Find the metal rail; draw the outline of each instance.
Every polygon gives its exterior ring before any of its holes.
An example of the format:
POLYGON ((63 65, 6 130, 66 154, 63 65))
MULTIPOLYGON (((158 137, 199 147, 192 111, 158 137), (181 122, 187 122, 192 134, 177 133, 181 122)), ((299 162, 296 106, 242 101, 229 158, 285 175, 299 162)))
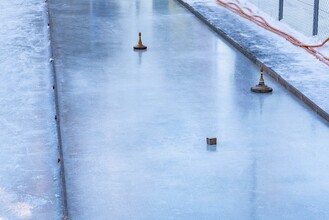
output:
POLYGON ((49 29, 48 34, 50 42, 49 48, 51 71, 53 78, 54 103, 55 107, 55 111, 56 115, 55 114, 56 128, 57 138, 59 158, 58 157, 58 162, 60 166, 59 174, 60 178, 61 195, 62 207, 62 220, 68 220, 68 213, 67 194, 65 176, 64 162, 62 146, 62 138, 60 120, 60 114, 58 94, 58 87, 55 63, 53 51, 52 34, 51 28, 52 24, 48 1, 46 0, 46 12, 48 16, 45 17, 48 21, 48 25, 49 29))

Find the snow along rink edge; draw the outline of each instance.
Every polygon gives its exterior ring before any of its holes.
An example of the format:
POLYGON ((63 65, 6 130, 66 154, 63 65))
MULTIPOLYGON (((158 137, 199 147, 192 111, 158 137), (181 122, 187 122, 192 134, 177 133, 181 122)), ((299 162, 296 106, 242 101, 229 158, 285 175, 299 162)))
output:
POLYGON ((261 28, 254 24, 218 5, 212 0, 201 1, 199 0, 176 0, 179 2, 199 18, 212 29, 236 48, 251 60, 258 65, 262 65, 267 73, 322 117, 329 122, 329 97, 325 95, 329 93, 329 67, 310 55, 306 53, 303 49, 296 47, 284 39, 266 30, 261 28))
POLYGON ((1 24, 0 35, 0 46, 1 50, 0 59, 1 72, 0 77, 2 84, 0 88, 1 97, 0 101, 1 105, 0 113, 1 131, 0 135, 1 149, 0 174, 0 220, 29 219, 60 219, 61 215, 60 181, 58 177, 59 167, 57 160, 57 149, 56 126, 54 120, 54 102, 52 86, 52 79, 49 62, 48 37, 45 3, 39 0, 22 1, 18 0, 11 1, 0 1, 0 7, 2 11, 0 15, 1 24))

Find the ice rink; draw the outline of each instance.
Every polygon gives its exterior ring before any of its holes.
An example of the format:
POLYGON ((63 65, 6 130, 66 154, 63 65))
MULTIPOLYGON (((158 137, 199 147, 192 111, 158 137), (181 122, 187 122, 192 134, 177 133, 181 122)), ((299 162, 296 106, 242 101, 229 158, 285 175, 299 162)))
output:
POLYGON ((250 87, 258 83, 260 69, 234 49, 175 1, 149 0, 120 1, 116 0, 52 0, 50 4, 56 69, 58 78, 64 157, 70 219, 267 219, 329 219, 329 209, 327 201, 329 194, 329 147, 329 125, 270 78, 266 77, 266 83, 274 88, 273 94, 255 94, 250 92, 250 87), (135 51, 131 48, 136 44, 139 30, 143 33, 143 43, 149 47, 144 53, 135 51), (218 137, 217 147, 206 146, 206 138, 210 136, 218 137))

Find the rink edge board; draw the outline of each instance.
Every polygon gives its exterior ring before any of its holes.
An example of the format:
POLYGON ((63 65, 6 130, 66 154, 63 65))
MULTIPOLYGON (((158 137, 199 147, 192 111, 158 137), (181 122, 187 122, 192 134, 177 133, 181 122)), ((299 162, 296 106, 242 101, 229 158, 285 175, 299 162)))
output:
POLYGON ((56 115, 55 116, 57 139, 58 147, 58 151, 60 159, 59 166, 60 164, 60 170, 59 172, 61 187, 62 213, 62 220, 68 220, 68 212, 67 197, 67 193, 65 177, 64 160, 63 156, 62 137, 60 121, 60 114, 58 92, 58 87, 56 69, 54 57, 53 46, 53 38, 52 31, 51 27, 53 26, 52 23, 51 12, 49 4, 50 4, 47 0, 46 3, 46 10, 48 15, 46 19, 48 20, 49 29, 48 30, 48 34, 50 42, 49 49, 50 58, 53 59, 50 63, 50 69, 52 76, 53 81, 54 103, 55 111, 56 115))
POLYGON ((320 107, 314 102, 291 84, 282 78, 280 74, 272 69, 262 62, 252 53, 245 48, 237 41, 236 41, 226 34, 225 31, 211 23, 211 22, 192 6, 188 3, 183 0, 175 0, 178 2, 191 12, 198 18, 224 39, 254 63, 259 66, 263 66, 266 73, 273 78, 278 82, 286 89, 294 95, 305 104, 308 106, 320 116, 328 122, 329 122, 329 113, 328 113, 320 107))

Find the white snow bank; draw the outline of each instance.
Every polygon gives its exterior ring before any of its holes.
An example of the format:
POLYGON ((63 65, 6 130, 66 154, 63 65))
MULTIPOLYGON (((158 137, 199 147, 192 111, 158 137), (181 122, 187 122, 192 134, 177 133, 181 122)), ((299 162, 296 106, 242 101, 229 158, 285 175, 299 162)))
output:
POLYGON ((1 149, 0 172, 0 219, 58 219, 60 200, 55 198, 55 193, 58 189, 58 183, 53 181, 53 177, 57 175, 56 166, 57 154, 55 126, 53 119, 54 112, 53 108, 52 79, 48 61, 49 57, 48 40, 44 0, 0 0, 1 11, 0 16, 1 25, 0 32, 0 95, 0 137, 1 149))
MULTIPOLYGON (((308 45, 316 45, 322 43, 323 41, 316 36, 309 37, 298 31, 286 24, 281 22, 264 12, 248 0, 239 0, 240 4, 240 6, 250 8, 255 14, 260 16, 264 18, 270 25, 294 37, 300 41, 301 42, 308 45)), ((217 5, 218 7, 222 7, 217 4, 215 0, 184 0, 185 2, 190 3, 201 3, 205 5, 212 6, 217 5)), ((329 41, 325 46, 315 49, 324 55, 328 57, 329 57, 329 41)), ((232 0, 231 1, 227 0, 221 0, 224 2, 232 2, 237 3, 236 1, 232 0)), ((248 23, 253 23, 241 17, 241 19, 248 23)), ((270 35, 274 34, 268 31, 270 35)), ((306 50, 305 53, 307 53, 306 50)))

